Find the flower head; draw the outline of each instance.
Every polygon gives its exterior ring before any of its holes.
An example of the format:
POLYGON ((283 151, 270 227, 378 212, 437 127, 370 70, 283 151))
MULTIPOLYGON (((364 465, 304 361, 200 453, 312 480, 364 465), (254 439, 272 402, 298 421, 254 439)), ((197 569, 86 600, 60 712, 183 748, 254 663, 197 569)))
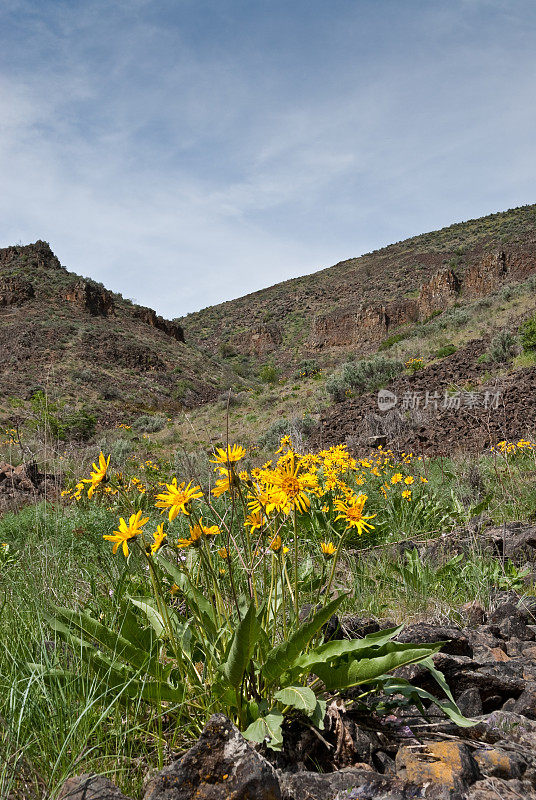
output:
POLYGON ((407 489, 403 491, 402 490, 401 496, 409 502, 412 498, 412 494, 411 490, 407 489))
POLYGON ((192 481, 187 484, 183 481, 179 486, 175 477, 170 484, 165 484, 167 490, 155 496, 157 497, 156 507, 169 510, 169 522, 173 521, 178 515, 181 512, 188 516, 189 513, 188 506, 194 499, 198 499, 203 496, 199 486, 192 486, 192 481))
POLYGON ((335 520, 343 519, 347 523, 346 528, 356 528, 360 536, 366 529, 374 529, 374 526, 366 522, 377 515, 363 515, 363 511, 364 505, 367 499, 367 495, 363 494, 359 494, 358 496, 354 496, 344 501, 339 499, 334 502, 335 508, 340 512, 335 520))
POLYGON ((99 464, 93 463, 93 470, 90 474, 90 479, 83 482, 91 484, 88 489, 88 499, 92 497, 96 488, 102 481, 106 479, 106 475, 110 460, 110 456, 106 459, 102 451, 99 456, 99 464))
POLYGON ((249 514, 246 518, 244 522, 245 526, 250 528, 250 532, 253 533, 257 529, 261 529, 264 523, 264 517, 261 511, 256 511, 256 512, 249 514))
POLYGON ((157 526, 157 530, 153 534, 154 542, 151 546, 151 551, 154 555, 158 551, 167 535, 163 529, 164 527, 163 522, 157 526))
POLYGON ((234 444, 236 445, 228 445, 226 449, 220 448, 216 448, 215 457, 209 461, 212 463, 226 465, 234 464, 243 458, 246 454, 246 450, 242 446, 234 444))
POLYGON ((327 559, 331 559, 334 555, 337 549, 331 541, 329 542, 321 542, 320 546, 323 556, 327 559))
POLYGON ((124 519, 120 517, 119 530, 112 533, 115 535, 104 535, 103 538, 115 543, 112 551, 114 555, 117 551, 120 545, 122 545, 123 555, 128 558, 129 552, 127 541, 140 533, 143 527, 148 521, 148 517, 141 519, 142 512, 140 509, 137 513, 130 516, 128 526, 124 519))

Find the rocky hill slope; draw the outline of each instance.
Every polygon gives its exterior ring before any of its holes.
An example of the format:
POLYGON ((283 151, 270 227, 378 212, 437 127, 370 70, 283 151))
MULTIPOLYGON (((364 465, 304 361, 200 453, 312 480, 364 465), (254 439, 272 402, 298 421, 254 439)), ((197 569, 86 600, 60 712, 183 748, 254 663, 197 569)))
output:
POLYGON ((536 269, 536 204, 449 226, 441 230, 417 236, 357 258, 348 260, 314 274, 287 281, 237 299, 190 314, 176 321, 187 327, 191 337, 213 352, 233 357, 233 353, 248 357, 260 363, 272 360, 284 368, 312 355, 325 363, 339 360, 348 351, 364 354, 375 350, 384 339, 405 325, 423 321, 451 305, 484 295, 506 283, 521 280, 536 269))
POLYGON ((100 416, 118 406, 122 409, 130 407, 167 410, 198 404, 215 397, 230 380, 230 370, 206 353, 186 342, 182 326, 159 317, 152 309, 136 305, 100 285, 66 270, 45 242, 39 241, 33 244, 0 249, 0 403, 5 404, 9 397, 27 399, 39 388, 46 388, 65 399, 94 404, 100 416))

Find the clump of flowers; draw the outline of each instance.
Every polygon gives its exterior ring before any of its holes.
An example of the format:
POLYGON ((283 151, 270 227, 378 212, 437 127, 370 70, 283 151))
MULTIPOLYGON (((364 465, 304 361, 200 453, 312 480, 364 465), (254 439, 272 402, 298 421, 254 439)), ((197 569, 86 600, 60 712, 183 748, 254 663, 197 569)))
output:
POLYGON ((412 372, 416 372, 423 369, 425 365, 423 357, 415 357, 411 358, 405 362, 405 368, 412 372))
MULTIPOLYGON (((238 443, 214 449, 214 481, 208 486, 174 476, 153 486, 148 475, 161 471, 148 458, 144 463, 144 481, 110 470, 110 458, 101 453, 89 477, 78 482, 70 495, 76 499, 101 500, 118 510, 118 528, 102 537, 112 545, 112 554, 143 565, 150 584, 150 593, 129 599, 153 629, 160 648, 158 657, 151 650, 143 656, 136 636, 129 645, 127 627, 118 640, 87 616, 61 609, 58 631, 65 631, 66 623, 93 638, 86 651, 93 664, 104 664, 132 696, 184 704, 187 696, 195 698, 195 704, 208 693, 210 708, 219 707, 236 720, 247 738, 281 749, 284 713, 301 713, 321 727, 325 710, 324 693, 364 683, 385 686, 386 673, 404 664, 425 661, 440 645, 416 645, 408 657, 407 647, 392 642, 399 628, 367 640, 367 662, 361 675, 358 648, 337 647, 333 652, 322 645, 322 628, 345 599, 345 592, 334 592, 338 562, 347 542, 373 535, 380 509, 370 509, 369 496, 383 497, 386 507, 401 503, 413 506, 413 494, 427 490, 409 470, 416 460, 410 452, 396 459, 391 451, 378 450, 366 459, 354 459, 343 444, 308 454, 298 453, 288 436, 283 438, 273 460, 257 467, 247 463, 248 451, 238 443), (312 601, 309 616, 304 620, 299 616, 305 600, 312 601), (148 669, 148 684, 139 680, 139 669, 148 669), (114 651, 105 660, 98 647, 114 651), (111 659, 122 659, 118 668, 111 659)), ((446 713, 455 713, 450 699, 446 713)))

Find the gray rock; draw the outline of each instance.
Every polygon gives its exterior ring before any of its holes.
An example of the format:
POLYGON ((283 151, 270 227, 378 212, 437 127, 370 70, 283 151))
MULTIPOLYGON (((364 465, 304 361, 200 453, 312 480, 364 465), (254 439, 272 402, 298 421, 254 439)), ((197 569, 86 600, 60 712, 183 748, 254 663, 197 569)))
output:
POLYGON ((279 783, 273 767, 244 739, 236 727, 222 713, 210 717, 197 743, 178 760, 158 773, 150 782, 144 796, 144 800, 207 800, 223 800, 229 798, 236 800, 282 800, 279 783))
MULTIPOLYGON (((281 773, 279 777, 283 800, 333 800, 352 796, 352 791, 357 790, 353 796, 361 798, 375 798, 397 788, 401 793, 404 785, 390 777, 382 776, 372 771, 354 768, 350 767, 336 772, 328 773, 300 772, 291 774, 281 773)), ((398 796, 403 797, 403 793, 398 796)))
POLYGON ((119 789, 108 779, 93 773, 70 777, 62 786, 58 795, 58 800, 131 800, 121 793, 119 789))
POLYGON ((498 778, 487 778, 473 784, 465 796, 465 800, 536 800, 536 792, 529 781, 517 780, 506 780, 498 778))

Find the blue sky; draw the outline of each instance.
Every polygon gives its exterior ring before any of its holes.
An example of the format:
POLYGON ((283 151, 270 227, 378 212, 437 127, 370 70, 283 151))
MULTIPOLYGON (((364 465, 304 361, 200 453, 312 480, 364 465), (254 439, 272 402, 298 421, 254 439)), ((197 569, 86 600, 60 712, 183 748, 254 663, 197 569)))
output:
POLYGON ((536 200, 536 3, 532 0, 174 0, 3 0, 0 10, 0 246, 45 238, 65 265, 172 317, 317 269, 428 230, 536 200))

